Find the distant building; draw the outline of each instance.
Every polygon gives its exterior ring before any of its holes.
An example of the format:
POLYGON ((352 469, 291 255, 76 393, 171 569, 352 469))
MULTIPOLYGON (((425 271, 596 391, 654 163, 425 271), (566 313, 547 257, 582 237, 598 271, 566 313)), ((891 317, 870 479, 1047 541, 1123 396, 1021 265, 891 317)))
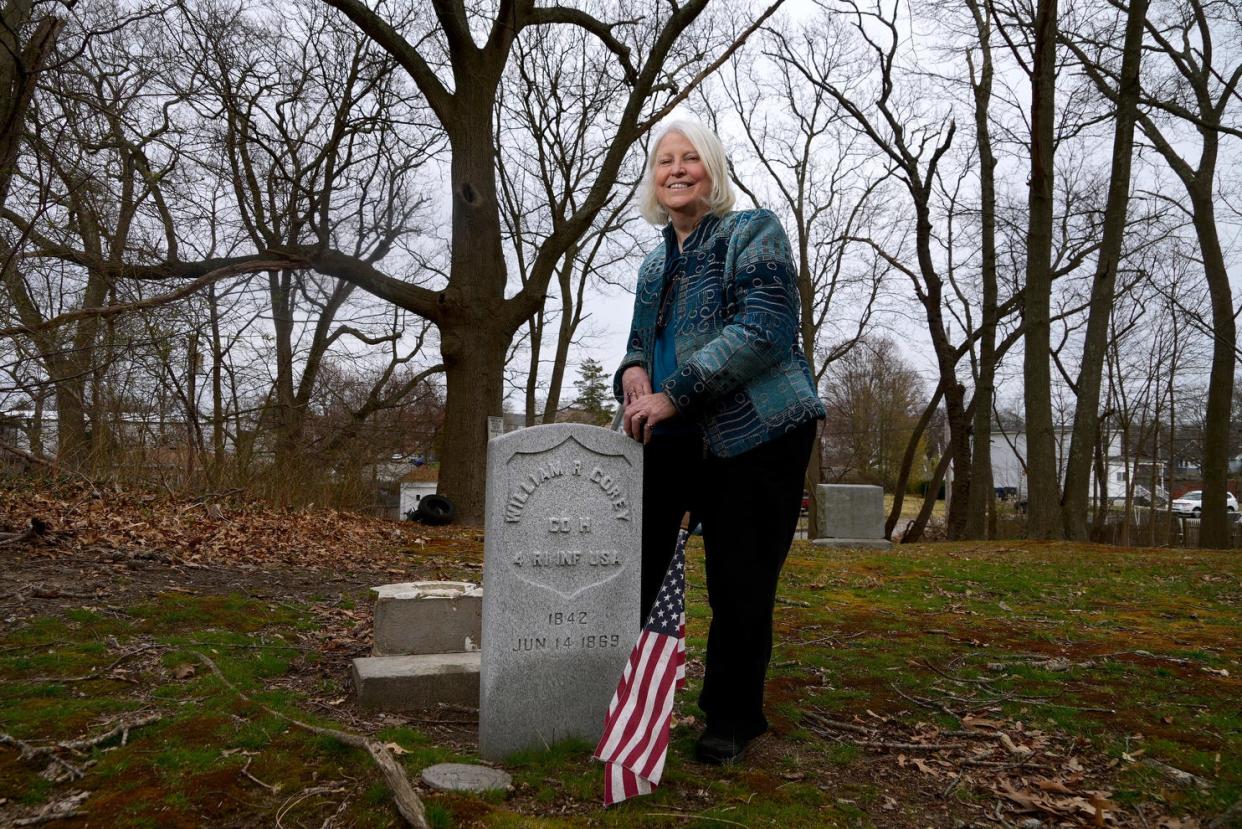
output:
MULTIPOLYGON (((1134 480, 1136 496, 1150 497, 1149 487, 1154 473, 1156 485, 1155 495, 1158 503, 1168 499, 1168 473, 1166 461, 1135 453, 1122 454, 1120 433, 1116 433, 1110 436, 1105 458, 1107 498, 1113 499, 1125 496, 1127 481, 1134 480)), ((991 452, 993 484, 999 493, 1025 500, 1028 490, 1026 463, 1027 451, 1026 435, 1024 431, 1006 431, 994 426, 991 438, 991 452)), ((1058 429, 1055 433, 1059 483, 1063 484, 1067 457, 1072 433, 1069 429, 1058 429)), ((1092 464, 1090 490, 1093 499, 1099 490, 1096 467, 1092 464)))

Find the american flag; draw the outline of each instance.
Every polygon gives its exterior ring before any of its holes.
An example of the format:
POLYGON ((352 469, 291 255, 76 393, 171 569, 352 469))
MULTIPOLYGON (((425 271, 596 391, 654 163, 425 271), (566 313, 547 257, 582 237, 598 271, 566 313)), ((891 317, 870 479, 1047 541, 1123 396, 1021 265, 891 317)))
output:
POLYGON ((604 794, 605 805, 611 805, 636 795, 649 794, 660 780, 667 755, 671 715, 675 691, 685 685, 685 547, 689 532, 683 525, 678 537, 674 554, 651 612, 629 659, 608 710, 603 735, 595 751, 595 757, 606 764, 604 794))

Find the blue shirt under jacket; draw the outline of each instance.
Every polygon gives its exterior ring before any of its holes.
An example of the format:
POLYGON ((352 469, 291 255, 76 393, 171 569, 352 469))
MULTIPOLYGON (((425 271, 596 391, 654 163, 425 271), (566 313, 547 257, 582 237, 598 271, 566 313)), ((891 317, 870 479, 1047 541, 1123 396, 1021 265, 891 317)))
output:
POLYGON ((640 268, 627 353, 614 377, 614 394, 622 401, 621 377, 627 367, 642 365, 659 389, 667 393, 681 416, 699 427, 710 451, 721 458, 738 455, 826 413, 798 343, 799 297, 789 243, 776 215, 765 209, 705 216, 682 245, 684 271, 670 311, 666 330, 671 330, 676 359, 675 373, 656 381, 657 315, 670 269, 665 267, 668 252, 678 250, 671 225, 664 228, 665 242, 649 253, 640 268))

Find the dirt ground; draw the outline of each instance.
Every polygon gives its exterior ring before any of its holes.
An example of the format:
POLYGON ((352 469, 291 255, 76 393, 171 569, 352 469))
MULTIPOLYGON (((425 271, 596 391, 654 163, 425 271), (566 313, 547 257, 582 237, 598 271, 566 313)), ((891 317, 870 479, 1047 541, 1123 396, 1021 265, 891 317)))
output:
MULTIPOLYGON (((270 686, 297 692, 310 708, 356 733, 372 734, 394 726, 409 726, 426 735, 435 744, 469 756, 477 751, 477 710, 445 707, 411 714, 374 714, 358 709, 347 692, 351 659, 370 654, 372 587, 386 583, 427 579, 481 579, 482 538, 475 530, 427 528, 326 511, 284 511, 208 500, 189 501, 75 485, 57 494, 0 489, 0 621, 11 630, 38 616, 65 614, 86 607, 119 613, 159 595, 212 596, 238 595, 310 609, 316 621, 297 646, 317 652, 316 660, 298 660, 270 686), (46 523, 44 532, 19 544, 4 544, 27 529, 34 514, 46 523), (337 692, 325 695, 325 677, 337 692)), ((1081 737, 1016 731, 1036 753, 1010 763, 987 760, 968 773, 942 773, 926 744, 942 738, 889 714, 862 707, 850 723, 802 714, 800 723, 774 714, 773 731, 756 742, 743 765, 725 772, 696 765, 689 755, 696 724, 683 718, 675 732, 667 787, 676 793, 675 806, 634 807, 630 812, 601 811, 594 788, 564 778, 567 769, 552 767, 543 777, 522 776, 503 805, 418 790, 452 817, 449 825, 489 825, 500 811, 518 820, 564 817, 573 825, 681 825, 721 806, 721 785, 738 810, 779 797, 786 787, 814 787, 819 808, 830 810, 834 825, 912 829, 927 827, 1041 827, 1087 825, 1152 829, 1221 829, 1242 824, 1239 814, 1210 822, 1175 822, 1154 805, 1104 812, 1084 803, 1080 814, 1051 822, 1036 809, 1015 808, 1025 793, 998 798, 988 781, 989 763, 998 777, 1020 767, 1050 779, 1070 767, 1094 789, 1112 789, 1119 769, 1116 760, 1094 752, 1081 737)), ((796 676, 776 676, 770 683, 770 703, 798 703, 825 675, 801 669, 796 676)), ((134 661, 133 670, 159 671, 152 653, 134 661)), ((228 825, 266 825, 257 813, 228 825)), ((796 641, 820 634, 785 631, 796 641)), ((701 676, 701 663, 692 659, 687 671, 701 676)), ((707 818, 703 825, 730 823, 726 818, 707 818)), ((574 775, 599 773, 590 763, 574 775)))

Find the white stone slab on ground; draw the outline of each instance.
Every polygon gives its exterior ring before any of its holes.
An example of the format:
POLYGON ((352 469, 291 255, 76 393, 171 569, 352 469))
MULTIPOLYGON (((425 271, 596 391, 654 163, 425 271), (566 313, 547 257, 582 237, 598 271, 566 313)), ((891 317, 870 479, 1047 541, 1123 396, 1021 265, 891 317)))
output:
POLYGON ((476 707, 479 697, 480 652, 452 653, 358 658, 353 661, 353 678, 359 705, 366 709, 382 711, 406 711, 432 707, 440 703, 476 707))

